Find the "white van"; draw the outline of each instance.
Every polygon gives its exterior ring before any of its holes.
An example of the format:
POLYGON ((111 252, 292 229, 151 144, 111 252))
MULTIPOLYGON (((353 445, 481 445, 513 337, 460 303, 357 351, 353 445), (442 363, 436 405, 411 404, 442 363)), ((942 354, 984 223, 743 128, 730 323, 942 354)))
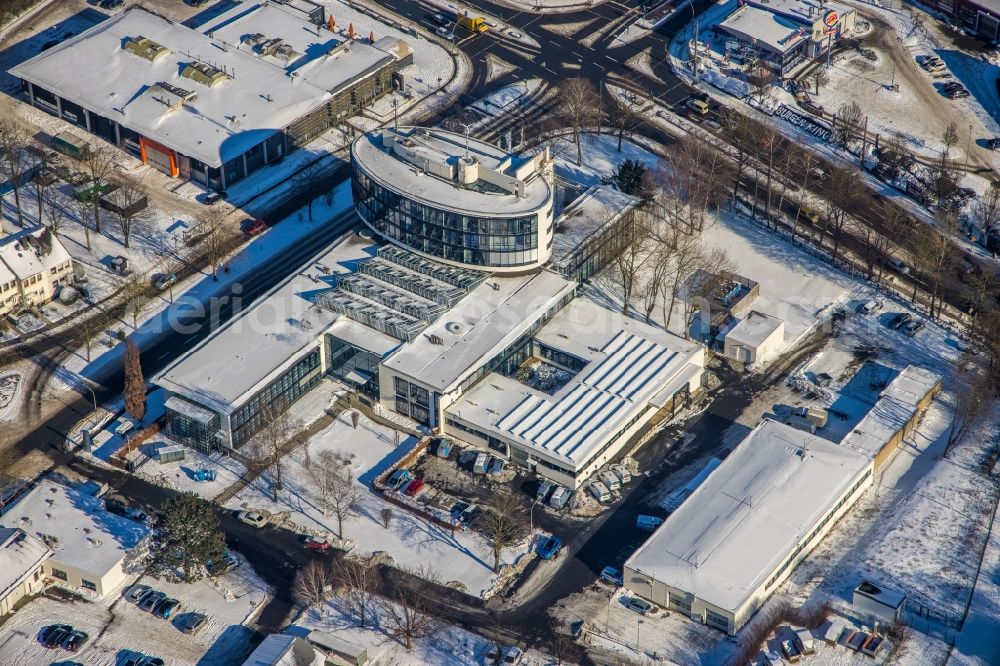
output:
POLYGON ((617 491, 622 487, 618 477, 614 473, 609 470, 600 470, 597 475, 600 481, 604 483, 610 491, 617 491))
POLYGON ((616 464, 609 467, 610 471, 614 473, 619 479, 622 484, 630 483, 632 477, 631 474, 625 466, 620 464, 616 464))
POLYGON ((588 485, 588 489, 594 498, 603 503, 611 501, 612 497, 610 492, 606 486, 600 481, 594 481, 588 485))
POLYGON ((491 457, 488 453, 479 453, 474 460, 472 472, 476 474, 486 474, 488 469, 491 457))
POLYGON ((552 508, 557 509, 563 508, 572 496, 572 491, 566 487, 560 486, 556 486, 549 499, 549 504, 552 508))

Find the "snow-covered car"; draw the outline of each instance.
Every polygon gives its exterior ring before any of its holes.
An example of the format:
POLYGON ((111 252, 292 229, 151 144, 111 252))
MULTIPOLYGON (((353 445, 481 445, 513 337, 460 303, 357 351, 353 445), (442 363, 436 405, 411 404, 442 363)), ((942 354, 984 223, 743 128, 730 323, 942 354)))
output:
POLYGON ((43 646, 47 648, 52 649, 59 647, 62 643, 69 635, 73 630, 73 626, 62 624, 55 624, 48 627, 43 631, 40 637, 40 641, 43 646))
POLYGON ((515 665, 521 663, 523 652, 518 646, 513 646, 508 648, 504 656, 503 664, 510 665, 515 665))
POLYGON ((918 320, 914 320, 906 324, 902 329, 904 334, 910 337, 912 337, 918 332, 923 329, 925 325, 922 321, 918 320))
POLYGON ((606 486, 600 481, 594 481, 588 485, 588 490, 595 499, 602 503, 611 501, 612 497, 610 492, 606 486))
POLYGON ((138 604, 142 599, 142 598, 153 590, 150 586, 143 584, 137 584, 130 587, 128 591, 125 595, 126 600, 134 604, 138 604))
POLYGON ((619 478, 614 473, 606 469, 598 472, 598 478, 609 490, 613 492, 618 490, 622 487, 619 478))
POLYGON ((398 489, 411 479, 412 476, 409 470, 401 469, 393 472, 388 479, 387 484, 394 489, 398 489))
POLYGON ((896 314, 889 322, 889 328, 898 329, 907 324, 913 319, 911 314, 904 312, 896 314))
POLYGON ((200 627, 207 621, 207 616, 201 613, 191 612, 178 616, 175 620, 175 626, 184 633, 192 634, 197 632, 200 627))
POLYGON ((572 490, 562 486, 557 486, 549 498, 548 502, 551 507, 555 509, 561 509, 565 506, 572 496, 572 490))
POLYGON ((617 476, 622 484, 630 482, 632 478, 631 474, 624 465, 618 464, 614 464, 609 467, 609 470, 617 476))
POLYGON ((619 586, 623 585, 623 573, 618 569, 611 566, 605 566, 600 573, 600 579, 608 583, 619 586))
POLYGON ((866 315, 871 314, 879 310, 883 307, 883 303, 881 301, 869 300, 857 306, 857 312, 866 315))
POLYGON ((222 200, 226 197, 227 193, 225 191, 217 190, 213 190, 206 193, 201 201, 206 205, 213 205, 218 202, 222 200))
POLYGON ((472 469, 473 473, 478 474, 485 474, 488 470, 491 456, 484 452, 482 452, 477 454, 473 462, 472 469))
POLYGON ((262 514, 258 512, 248 511, 241 511, 237 514, 237 518, 242 522, 257 528, 262 528, 268 524, 268 519, 262 514))
POLYGON ((536 497, 539 501, 543 502, 547 500, 554 490, 556 486, 555 484, 549 481, 541 481, 536 492, 536 497))

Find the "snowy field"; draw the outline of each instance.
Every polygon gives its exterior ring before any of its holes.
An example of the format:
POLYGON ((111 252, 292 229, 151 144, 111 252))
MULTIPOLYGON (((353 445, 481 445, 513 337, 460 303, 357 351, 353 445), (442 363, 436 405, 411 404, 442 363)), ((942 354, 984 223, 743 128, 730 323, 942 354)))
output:
POLYGON ((207 664, 222 666, 238 666, 252 649, 253 630, 243 625, 260 609, 270 593, 265 584, 245 561, 240 567, 214 581, 207 578, 192 584, 170 582, 144 577, 138 580, 181 601, 181 606, 170 621, 155 617, 121 598, 121 591, 113 592, 102 602, 62 601, 47 597, 36 598, 19 611, 0 628, 0 662, 7 666, 33 666, 71 657, 92 666, 117 666, 136 652, 163 658, 172 666, 207 664), (38 641, 40 629, 54 623, 65 623, 89 633, 91 639, 75 656, 63 650, 46 650, 38 641), (206 623, 193 635, 183 634, 173 623, 189 612, 199 612, 208 616, 206 623))
MULTIPOLYGON (((357 552, 364 553, 384 551, 400 564, 431 567, 446 583, 459 584, 472 594, 478 596, 491 587, 494 578, 491 549, 483 538, 473 531, 451 532, 384 500, 371 486, 373 480, 407 453, 416 442, 404 434, 396 445, 395 431, 372 422, 362 416, 358 428, 354 429, 349 415, 344 414, 311 438, 305 446, 296 449, 283 459, 283 486, 277 503, 271 501, 272 474, 269 470, 225 505, 233 509, 249 507, 287 516, 287 520, 303 529, 337 535, 337 518, 332 512, 325 517, 306 468, 326 450, 339 457, 352 472, 361 496, 356 514, 345 519, 342 537, 353 541, 357 552), (389 529, 383 526, 381 513, 384 508, 392 508, 393 516, 389 529)), ((529 541, 504 550, 502 563, 512 563, 528 549, 529 541)))
POLYGON ((557 176, 573 181, 587 187, 601 183, 603 179, 609 177, 617 166, 627 158, 645 163, 651 172, 656 172, 660 158, 649 150, 627 139, 622 142, 622 151, 618 151, 618 140, 616 135, 588 133, 582 133, 583 160, 581 165, 576 165, 577 149, 571 135, 560 136, 551 141, 551 148, 557 176))
MULTIPOLYGON (((326 602, 322 610, 313 607, 304 612, 286 632, 297 635, 312 630, 324 631, 366 648, 371 662, 391 666, 466 666, 485 663, 485 656, 492 644, 481 636, 451 625, 441 625, 431 636, 414 639, 412 651, 407 651, 404 646, 391 635, 391 629, 384 616, 384 612, 374 607, 374 617, 365 628, 358 626, 358 622, 348 603, 338 597, 326 602)), ((523 666, 550 666, 555 663, 552 658, 530 649, 519 664, 523 666)))

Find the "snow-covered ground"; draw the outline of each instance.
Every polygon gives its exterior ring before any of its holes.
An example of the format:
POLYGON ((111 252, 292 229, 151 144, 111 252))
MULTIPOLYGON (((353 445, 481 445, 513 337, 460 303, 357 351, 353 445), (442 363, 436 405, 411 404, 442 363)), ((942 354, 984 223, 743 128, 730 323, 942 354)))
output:
MULTIPOLYGON (((409 651, 391 635, 391 626, 377 603, 372 605, 372 616, 364 628, 360 627, 349 603, 339 597, 326 602, 322 609, 310 608, 300 615, 292 626, 288 628, 287 633, 298 635, 313 630, 325 631, 354 644, 364 646, 372 663, 400 666, 466 666, 485 663, 484 658, 492 643, 483 637, 452 625, 441 624, 432 635, 413 639, 413 649, 409 651)), ((526 666, 549 666, 555 663, 552 658, 534 650, 528 650, 519 664, 526 666)))
POLYGON ((216 580, 206 579, 190 584, 176 583, 144 577, 138 580, 182 602, 171 621, 161 619, 139 609, 114 591, 102 602, 64 601, 42 596, 33 600, 11 617, 0 629, 0 662, 7 666, 32 666, 69 658, 94 666, 117 666, 136 652, 160 657, 173 666, 204 664, 223 666, 238 666, 252 649, 253 630, 244 625, 264 604, 270 593, 268 587, 244 561, 241 566, 216 580), (90 637, 83 649, 74 655, 62 650, 46 650, 37 639, 42 628, 55 623, 64 623, 87 632, 90 637), (189 612, 201 612, 209 618, 194 635, 182 633, 174 623, 189 612))
POLYGON ((603 179, 609 177, 617 166, 627 159, 637 160, 646 164, 650 172, 656 172, 660 158, 648 149, 628 139, 623 140, 621 152, 618 148, 618 140, 616 135, 587 132, 581 135, 583 154, 582 165, 577 165, 577 149, 571 135, 559 136, 551 141, 551 149, 555 164, 556 175, 587 187, 601 183, 603 179))
MULTIPOLYGON (((337 535, 337 517, 332 513, 324 516, 307 468, 326 450, 335 454, 353 474, 360 496, 356 513, 345 520, 342 537, 354 542, 356 552, 365 553, 384 551, 400 564, 431 567, 445 582, 460 584, 473 595, 480 595, 491 587, 494 579, 491 550, 484 538, 474 531, 451 532, 386 501, 371 485, 373 480, 411 450, 416 441, 401 432, 397 444, 395 431, 374 423, 362 416, 358 428, 354 429, 349 415, 345 413, 309 440, 305 447, 297 448, 283 459, 283 487, 278 502, 271 502, 272 475, 269 470, 225 505, 233 509, 249 507, 287 516, 287 520, 303 529, 337 535), (383 526, 381 511, 390 507, 394 514, 388 529, 383 526)), ((529 549, 531 539, 503 551, 502 563, 512 563, 529 549)))
POLYGON ((482 98, 473 103, 470 108, 492 117, 501 117, 506 115, 522 103, 524 98, 536 90, 542 83, 540 79, 532 79, 505 86, 482 98))

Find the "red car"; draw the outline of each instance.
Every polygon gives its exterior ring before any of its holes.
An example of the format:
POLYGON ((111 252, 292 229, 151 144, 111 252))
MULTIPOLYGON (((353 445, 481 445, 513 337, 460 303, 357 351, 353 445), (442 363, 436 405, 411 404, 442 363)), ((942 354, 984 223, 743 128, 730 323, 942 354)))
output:
POLYGON ((408 484, 404 489, 403 494, 410 497, 415 497, 425 489, 425 482, 419 479, 415 479, 408 484))
POLYGON ((241 223, 241 228, 244 233, 249 236, 254 236, 259 234, 266 230, 267 228, 265 221, 259 218, 254 219, 248 218, 241 223))
POLYGON ((320 552, 326 552, 330 547, 329 542, 324 538, 315 537, 310 535, 306 538, 304 543, 306 548, 312 550, 320 552))

